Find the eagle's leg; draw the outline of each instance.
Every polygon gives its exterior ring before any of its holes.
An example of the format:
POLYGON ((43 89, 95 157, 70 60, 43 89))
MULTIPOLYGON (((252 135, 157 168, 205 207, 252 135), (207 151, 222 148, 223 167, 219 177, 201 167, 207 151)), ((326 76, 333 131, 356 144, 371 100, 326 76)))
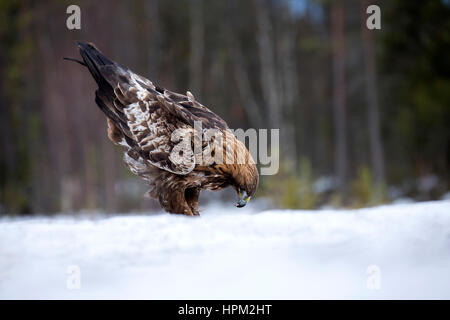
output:
POLYGON ((200 188, 189 188, 185 189, 185 197, 186 201, 190 208, 194 216, 195 215, 199 215, 198 203, 198 199, 200 194, 200 188))
POLYGON ((168 190, 165 192, 160 192, 159 197, 159 201, 162 207, 168 212, 177 214, 194 215, 191 209, 187 203, 185 199, 185 194, 184 190, 168 190))

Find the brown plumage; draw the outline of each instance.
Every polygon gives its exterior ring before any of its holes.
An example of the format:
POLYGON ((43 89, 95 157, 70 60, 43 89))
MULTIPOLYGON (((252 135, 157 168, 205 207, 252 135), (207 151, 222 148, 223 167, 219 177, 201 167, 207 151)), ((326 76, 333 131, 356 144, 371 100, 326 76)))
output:
POLYGON ((198 215, 198 197, 202 189, 219 190, 231 186, 235 188, 239 195, 238 207, 244 206, 256 191, 259 178, 255 163, 245 146, 232 134, 224 120, 197 101, 189 91, 184 95, 172 92, 154 85, 151 81, 108 59, 94 45, 79 42, 78 47, 84 62, 76 61, 88 68, 98 85, 95 101, 107 117, 109 139, 114 143, 124 148, 124 161, 133 173, 147 181, 150 187, 147 195, 158 200, 163 208, 169 212, 190 215, 198 215), (216 129, 211 136, 206 129, 216 129), (202 131, 196 127, 200 122, 202 131), (200 141, 197 145, 193 141, 200 141))

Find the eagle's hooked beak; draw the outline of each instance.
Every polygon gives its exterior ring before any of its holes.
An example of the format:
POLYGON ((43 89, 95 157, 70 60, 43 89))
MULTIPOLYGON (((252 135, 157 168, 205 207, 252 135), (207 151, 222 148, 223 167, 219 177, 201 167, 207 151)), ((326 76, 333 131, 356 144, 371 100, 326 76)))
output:
POLYGON ((241 208, 245 206, 247 204, 251 197, 247 195, 247 192, 245 191, 240 191, 239 194, 239 199, 237 203, 236 202, 236 207, 241 208))

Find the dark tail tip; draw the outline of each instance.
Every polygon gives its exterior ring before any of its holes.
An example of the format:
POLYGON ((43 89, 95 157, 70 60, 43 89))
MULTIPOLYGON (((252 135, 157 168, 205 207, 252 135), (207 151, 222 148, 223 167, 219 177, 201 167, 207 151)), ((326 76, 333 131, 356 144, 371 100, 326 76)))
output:
POLYGON ((98 54, 103 55, 101 52, 94 43, 90 42, 86 42, 76 41, 76 43, 79 49, 85 51, 93 52, 97 52, 98 54))
POLYGON ((101 68, 106 65, 114 65, 114 62, 110 60, 97 49, 94 44, 77 41, 76 43, 79 49, 79 52, 82 58, 84 64, 89 70, 91 74, 97 83, 101 83, 103 78, 101 68))
POLYGON ((76 45, 77 43, 78 48, 83 49, 87 49, 89 44, 84 42, 78 41, 76 41, 76 45))
POLYGON ((87 61, 85 60, 87 59, 91 60, 90 63, 91 62, 98 67, 98 66, 105 65, 114 64, 113 62, 104 55, 102 53, 93 43, 88 43, 77 41, 77 45, 79 49, 81 55, 85 63, 89 66, 89 62, 87 61))

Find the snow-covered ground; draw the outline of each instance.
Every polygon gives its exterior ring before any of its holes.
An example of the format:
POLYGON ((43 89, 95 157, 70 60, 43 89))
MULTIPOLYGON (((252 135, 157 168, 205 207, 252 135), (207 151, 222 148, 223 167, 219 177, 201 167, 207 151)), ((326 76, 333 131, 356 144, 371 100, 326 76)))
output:
POLYGON ((244 211, 216 204, 205 208, 200 219, 166 214, 150 215, 125 215, 110 217, 81 217, 64 216, 23 219, 0 218, 0 298, 76 299, 80 298, 211 299, 245 299, 360 298, 365 299, 398 298, 450 298, 450 200, 423 203, 391 205, 359 210, 284 211, 278 210, 258 212, 251 203, 244 211))

